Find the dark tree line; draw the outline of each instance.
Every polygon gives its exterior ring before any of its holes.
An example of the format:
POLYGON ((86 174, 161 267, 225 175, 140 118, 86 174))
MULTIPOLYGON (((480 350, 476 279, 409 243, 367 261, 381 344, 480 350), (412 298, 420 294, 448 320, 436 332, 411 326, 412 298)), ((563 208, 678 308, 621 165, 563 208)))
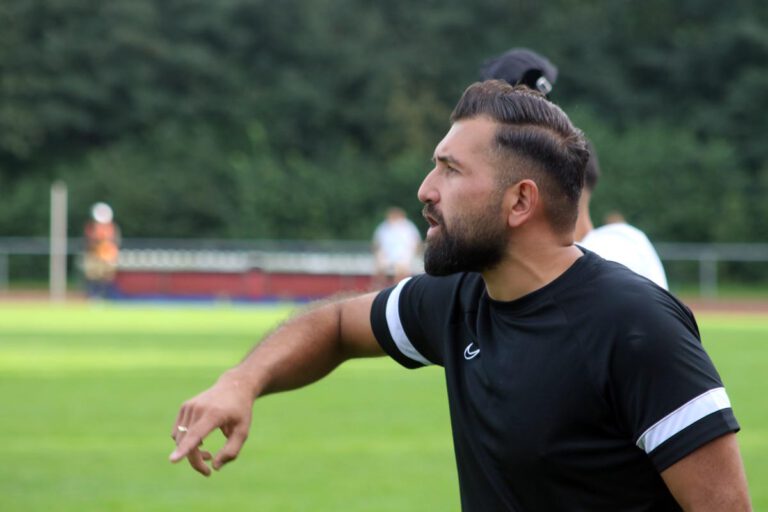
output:
POLYGON ((430 164, 431 151, 448 127, 448 114, 464 87, 476 79, 480 62, 513 46, 529 46, 548 56, 561 70, 554 97, 594 141, 605 173, 594 198, 595 219, 616 208, 659 241, 768 241, 768 144, 764 143, 768 123, 768 4, 757 0, 534 1, 286 0, 110 0, 3 0, 0 11, 0 236, 46 234, 48 186, 56 178, 69 183, 72 233, 84 221, 91 203, 104 199, 113 205, 125 236, 320 238, 366 238, 388 204, 401 204, 415 217, 420 209, 414 193, 430 164))

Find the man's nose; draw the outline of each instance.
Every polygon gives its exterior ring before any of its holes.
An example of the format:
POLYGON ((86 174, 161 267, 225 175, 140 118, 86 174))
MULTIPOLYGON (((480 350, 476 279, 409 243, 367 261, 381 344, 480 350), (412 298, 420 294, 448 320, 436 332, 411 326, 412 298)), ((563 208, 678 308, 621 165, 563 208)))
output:
POLYGON ((417 196, 420 202, 427 204, 428 203, 437 203, 439 200, 439 194, 434 180, 435 170, 433 169, 424 179, 418 190, 417 196))

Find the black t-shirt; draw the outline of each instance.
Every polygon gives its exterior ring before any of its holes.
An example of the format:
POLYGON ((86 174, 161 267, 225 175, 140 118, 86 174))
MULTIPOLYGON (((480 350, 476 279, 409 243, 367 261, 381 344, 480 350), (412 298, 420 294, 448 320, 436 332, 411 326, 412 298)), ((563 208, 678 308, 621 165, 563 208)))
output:
POLYGON ((739 429, 717 371, 702 347, 692 312, 663 289, 623 267, 587 251, 567 271, 550 284, 513 302, 490 300, 480 274, 465 273, 444 277, 416 276, 378 294, 370 316, 376 337, 388 354, 409 369, 432 364, 444 366, 463 510, 477 512, 504 511, 655 511, 680 510, 658 473, 712 439, 739 429))

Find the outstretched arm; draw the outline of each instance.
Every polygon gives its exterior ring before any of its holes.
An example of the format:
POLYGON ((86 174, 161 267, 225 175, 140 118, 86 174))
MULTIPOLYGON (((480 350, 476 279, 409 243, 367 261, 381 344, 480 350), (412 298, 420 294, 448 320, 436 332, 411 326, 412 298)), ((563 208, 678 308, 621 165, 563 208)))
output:
POLYGON ((210 469, 205 461, 212 459, 212 467, 217 470, 236 457, 247 437, 250 426, 253 402, 257 397, 270 393, 298 388, 319 380, 344 361, 351 358, 384 355, 383 351, 374 337, 370 322, 370 313, 375 294, 368 294, 350 299, 329 303, 297 316, 279 328, 253 349, 240 364, 224 373, 212 387, 182 404, 171 434, 178 445, 169 458, 174 463, 186 457, 194 469, 206 476, 210 475, 210 469), (219 427, 227 438, 227 442, 215 456, 199 448, 204 438, 219 427))

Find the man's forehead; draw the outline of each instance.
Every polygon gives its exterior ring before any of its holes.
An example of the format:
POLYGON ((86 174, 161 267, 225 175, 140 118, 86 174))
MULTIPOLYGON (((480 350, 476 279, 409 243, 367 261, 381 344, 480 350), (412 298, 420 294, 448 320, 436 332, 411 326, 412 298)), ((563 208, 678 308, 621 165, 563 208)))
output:
POLYGON ((438 160, 461 161, 461 156, 486 156, 490 152, 498 124, 488 118, 472 118, 454 122, 446 135, 435 148, 434 158, 438 160))

